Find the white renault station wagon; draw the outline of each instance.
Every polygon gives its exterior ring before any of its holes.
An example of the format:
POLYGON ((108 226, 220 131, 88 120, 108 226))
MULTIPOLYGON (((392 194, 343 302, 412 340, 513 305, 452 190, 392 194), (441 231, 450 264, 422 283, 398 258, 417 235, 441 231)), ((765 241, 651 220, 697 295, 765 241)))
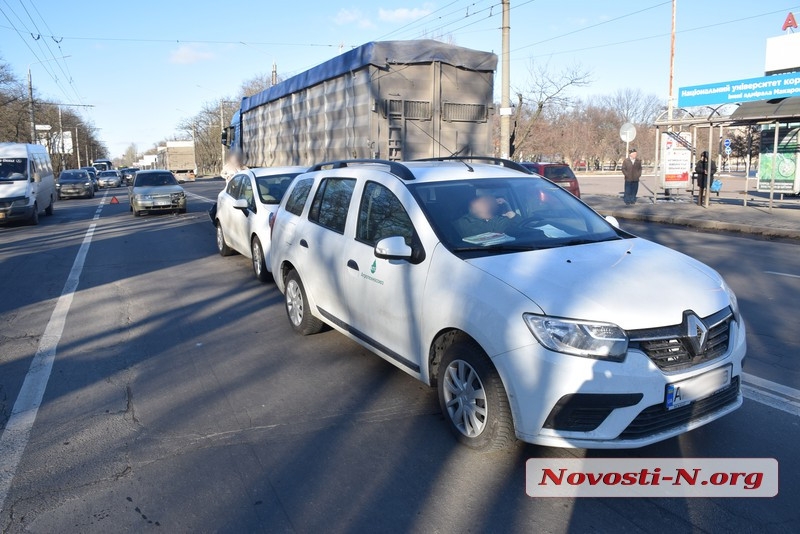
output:
POLYGON ((293 328, 302 335, 314 334, 327 324, 418 379, 436 387, 446 421, 462 444, 481 450, 504 448, 517 439, 542 445, 589 448, 627 448, 643 446, 684 433, 730 413, 741 405, 740 380, 746 350, 745 331, 735 296, 718 273, 692 258, 622 231, 562 188, 503 159, 478 164, 474 159, 401 163, 375 160, 342 161, 318 165, 296 178, 272 220, 271 266, 293 328))

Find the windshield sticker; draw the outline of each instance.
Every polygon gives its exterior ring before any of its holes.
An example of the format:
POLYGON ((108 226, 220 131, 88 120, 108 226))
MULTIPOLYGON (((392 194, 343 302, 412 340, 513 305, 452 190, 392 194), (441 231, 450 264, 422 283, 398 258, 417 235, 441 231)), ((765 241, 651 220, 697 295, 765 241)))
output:
POLYGON ((488 232, 463 238, 463 241, 471 244, 483 246, 489 246, 514 241, 515 238, 504 233, 494 232, 488 232))

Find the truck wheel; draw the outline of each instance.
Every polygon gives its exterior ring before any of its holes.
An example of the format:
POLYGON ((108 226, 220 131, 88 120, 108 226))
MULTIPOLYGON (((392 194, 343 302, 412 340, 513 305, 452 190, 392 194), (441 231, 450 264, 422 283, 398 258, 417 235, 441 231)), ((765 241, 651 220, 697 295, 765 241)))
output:
POLYGON ((449 427, 459 442, 475 450, 488 451, 507 449, 516 442, 512 416, 507 395, 497 370, 483 350, 474 341, 458 341, 450 346, 445 352, 441 362, 437 385, 440 407, 449 427))
POLYGON ((38 203, 34 203, 33 210, 33 212, 29 220, 29 224, 32 225, 38 225, 39 223, 39 212, 38 203))
POLYGON ((234 251, 227 245, 222 227, 219 221, 216 226, 216 240, 218 251, 221 256, 228 256, 232 255, 234 251))
POLYGON ((304 336, 315 334, 320 332, 324 328, 324 323, 312 315, 306 293, 299 276, 294 269, 287 276, 285 291, 285 304, 290 323, 295 332, 304 336))
POLYGON ((45 214, 48 216, 52 216, 54 212, 54 203, 55 201, 52 195, 51 195, 50 199, 50 203, 48 207, 45 210, 45 214))
POLYGON ((254 272, 257 279, 262 282, 266 282, 270 279, 270 274, 267 268, 263 250, 261 243, 258 237, 254 237, 251 243, 251 253, 254 272))

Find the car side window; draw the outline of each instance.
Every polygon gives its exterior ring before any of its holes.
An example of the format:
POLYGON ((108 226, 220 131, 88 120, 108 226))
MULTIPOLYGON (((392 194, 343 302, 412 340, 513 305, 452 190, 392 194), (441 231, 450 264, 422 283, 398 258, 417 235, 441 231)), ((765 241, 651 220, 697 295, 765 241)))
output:
POLYGON ((349 206, 356 180, 354 179, 329 178, 322 181, 316 193, 309 212, 309 220, 343 235, 345 228, 349 206))
POLYGON ((238 175, 231 179, 226 188, 226 193, 233 198, 238 198, 238 194, 243 177, 243 175, 238 175))
POLYGON ((254 197, 254 193, 250 179, 246 176, 241 176, 241 184, 240 191, 238 197, 239 199, 243 199, 247 201, 250 210, 255 211, 256 207, 254 197))
POLYGON ((299 216, 301 215, 313 183, 313 177, 299 181, 293 188, 287 200, 285 207, 286 211, 295 215, 299 216))
POLYGON ((375 182, 368 182, 365 187, 361 198, 356 235, 357 240, 374 247, 381 239, 398 236, 405 238, 406 244, 411 246, 414 233, 413 223, 399 199, 386 187, 375 182))

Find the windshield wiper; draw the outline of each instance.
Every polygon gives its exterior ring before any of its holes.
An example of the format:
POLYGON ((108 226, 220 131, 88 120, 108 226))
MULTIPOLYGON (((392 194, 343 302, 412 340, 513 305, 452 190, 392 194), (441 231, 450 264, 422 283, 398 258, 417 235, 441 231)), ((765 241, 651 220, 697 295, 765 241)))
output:
POLYGON ((491 252, 514 252, 538 250, 540 248, 530 245, 497 245, 491 246, 480 246, 458 247, 451 250, 454 252, 470 252, 474 251, 491 252))

